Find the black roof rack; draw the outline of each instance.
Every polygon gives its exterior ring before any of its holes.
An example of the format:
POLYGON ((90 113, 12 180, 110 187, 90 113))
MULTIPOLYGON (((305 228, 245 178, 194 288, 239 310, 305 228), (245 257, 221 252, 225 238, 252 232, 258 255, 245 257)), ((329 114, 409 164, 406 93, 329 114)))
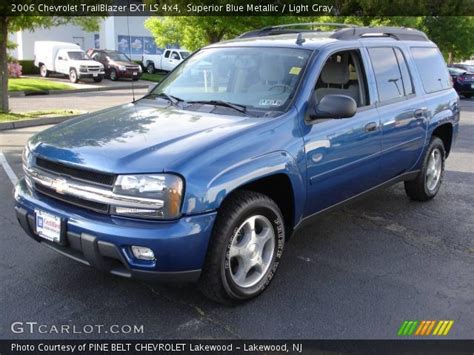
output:
POLYGON ((352 24, 334 23, 312 22, 308 23, 300 23, 286 24, 266 27, 241 34, 238 38, 246 38, 266 36, 276 35, 283 34, 302 33, 311 32, 322 32, 320 28, 325 27, 348 28, 346 29, 356 28, 357 26, 352 24), (298 27, 312 27, 309 29, 298 29, 298 27), (320 27, 316 29, 315 27, 320 27))
POLYGON ((355 27, 349 28, 340 29, 334 32, 330 37, 335 39, 344 40, 351 40, 370 37, 370 38, 377 37, 389 37, 398 40, 425 41, 429 41, 428 37, 424 32, 414 29, 410 28, 398 27, 355 27))

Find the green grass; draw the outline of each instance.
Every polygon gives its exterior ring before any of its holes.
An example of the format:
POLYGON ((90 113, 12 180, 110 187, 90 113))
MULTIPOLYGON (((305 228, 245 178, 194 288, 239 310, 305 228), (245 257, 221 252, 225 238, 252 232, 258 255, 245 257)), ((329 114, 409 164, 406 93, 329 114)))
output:
POLYGON ((146 72, 142 74, 141 79, 141 80, 145 80, 155 82, 160 82, 163 78, 166 75, 164 74, 156 73, 152 74, 146 73, 146 72))
POLYGON ((38 118, 45 117, 67 116, 74 115, 78 115, 84 112, 77 110, 46 110, 44 111, 35 111, 20 113, 0 113, 0 122, 7 122, 38 118))
POLYGON ((74 88, 69 85, 62 83, 55 82, 50 80, 38 78, 10 78, 8 82, 8 92, 23 91, 33 91, 58 90, 69 90, 74 88))

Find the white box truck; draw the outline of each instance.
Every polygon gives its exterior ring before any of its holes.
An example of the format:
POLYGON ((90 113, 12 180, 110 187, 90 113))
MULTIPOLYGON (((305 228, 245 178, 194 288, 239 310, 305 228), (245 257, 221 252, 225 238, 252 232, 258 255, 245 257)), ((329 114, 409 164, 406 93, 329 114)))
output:
POLYGON ((105 74, 103 65, 96 61, 89 59, 81 48, 77 45, 72 43, 51 41, 36 41, 34 44, 34 65, 40 68, 40 73, 42 77, 46 77, 51 73, 60 73, 68 76, 71 82, 75 83, 84 78, 91 78, 96 82, 101 82, 105 74))
POLYGON ((143 55, 142 62, 148 73, 153 74, 155 70, 170 71, 172 70, 185 59, 190 55, 189 51, 181 49, 167 49, 160 55, 154 54, 156 55, 147 54, 143 55))

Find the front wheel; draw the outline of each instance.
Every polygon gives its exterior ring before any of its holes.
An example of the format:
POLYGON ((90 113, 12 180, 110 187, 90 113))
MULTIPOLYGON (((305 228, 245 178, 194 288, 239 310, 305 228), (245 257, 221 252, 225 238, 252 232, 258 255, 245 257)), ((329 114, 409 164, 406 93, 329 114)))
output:
POLYGON ((116 70, 115 69, 111 69, 109 76, 110 80, 114 81, 118 80, 118 75, 116 70))
POLYGON ((71 69, 69 73, 69 78, 72 83, 77 83, 79 81, 77 73, 75 69, 71 69))
POLYGON ((249 191, 236 191, 223 204, 219 211, 213 230, 208 252, 199 285, 202 292, 208 297, 220 303, 229 303, 247 300, 257 296, 265 290, 273 278, 278 266, 283 251, 285 240, 285 226, 281 211, 274 201, 265 195, 249 191))
POLYGON ((442 140, 437 137, 433 137, 428 148, 423 161, 422 169, 414 180, 406 181, 405 184, 405 190, 407 194, 412 200, 421 201, 427 201, 435 197, 438 192, 442 182, 444 171, 446 151, 442 140))

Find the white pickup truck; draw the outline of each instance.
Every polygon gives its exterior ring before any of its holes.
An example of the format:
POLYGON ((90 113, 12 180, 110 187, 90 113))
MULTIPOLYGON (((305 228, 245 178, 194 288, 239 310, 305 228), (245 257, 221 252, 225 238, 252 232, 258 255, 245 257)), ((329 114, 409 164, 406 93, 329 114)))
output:
POLYGON ((86 78, 91 78, 96 82, 101 82, 105 74, 104 66, 96 61, 89 59, 81 48, 77 45, 72 43, 51 41, 35 41, 34 46, 35 66, 39 67, 41 76, 46 77, 52 72, 64 74, 68 76, 71 82, 76 83, 81 79, 86 78))
POLYGON ((160 55, 151 55, 147 54, 143 55, 142 62, 148 73, 152 74, 156 71, 154 70, 170 71, 172 70, 185 59, 190 55, 189 51, 181 49, 167 49, 160 55))

